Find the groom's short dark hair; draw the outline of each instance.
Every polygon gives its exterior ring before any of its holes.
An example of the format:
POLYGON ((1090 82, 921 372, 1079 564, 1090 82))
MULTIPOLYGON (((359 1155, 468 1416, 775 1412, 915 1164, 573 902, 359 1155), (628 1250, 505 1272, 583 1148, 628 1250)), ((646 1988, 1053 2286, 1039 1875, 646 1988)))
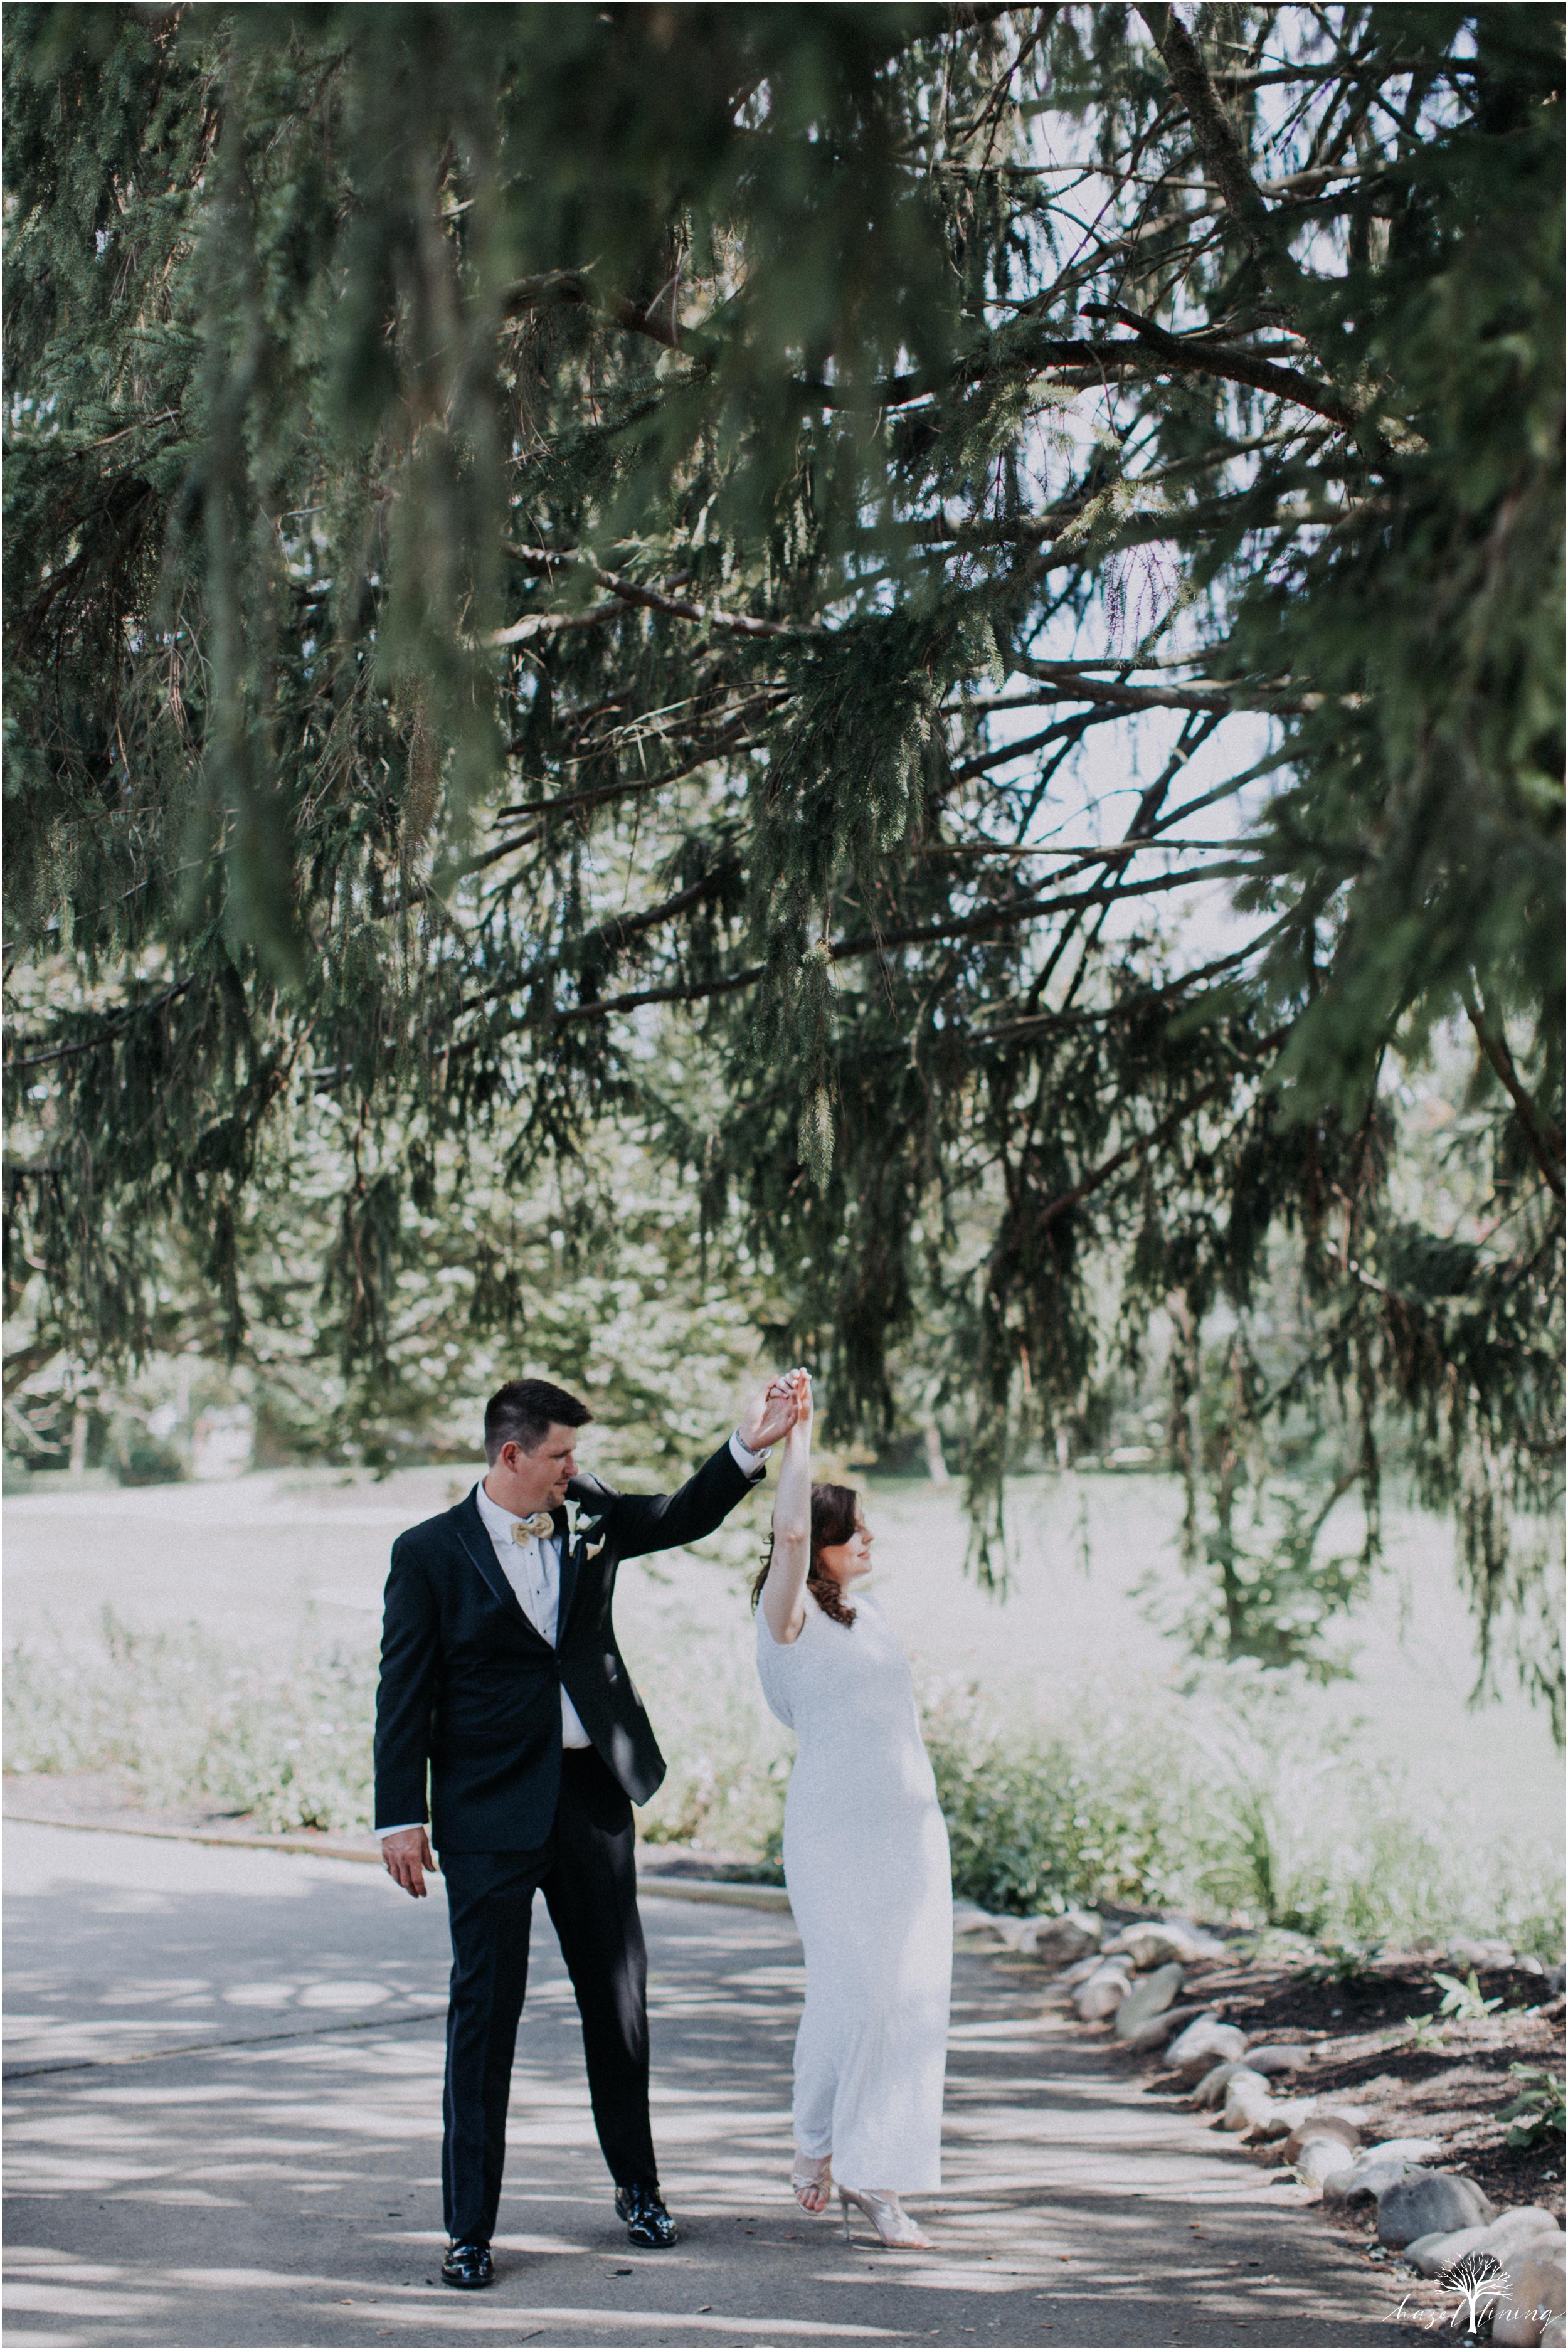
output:
POLYGON ((506 1442, 516 1442, 526 1455, 535 1452, 554 1423, 575 1430, 593 1420, 591 1409, 567 1391, 543 1379, 523 1378, 507 1382, 489 1399, 484 1415, 484 1446, 487 1461, 493 1463, 506 1442))

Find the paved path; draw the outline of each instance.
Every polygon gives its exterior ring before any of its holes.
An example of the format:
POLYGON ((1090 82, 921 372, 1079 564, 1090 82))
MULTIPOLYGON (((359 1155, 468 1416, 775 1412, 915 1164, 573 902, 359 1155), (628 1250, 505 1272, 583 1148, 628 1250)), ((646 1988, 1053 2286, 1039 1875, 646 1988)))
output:
POLYGON ((1365 2262, 1240 2153, 1177 2108, 1137 2095, 1117 2057, 1041 2014, 1038 1981, 980 1957, 959 1960, 946 2130, 949 2188, 919 2207, 937 2242, 929 2255, 892 2255, 796 2213, 785 2192, 789 2050, 803 1985, 799 1948, 788 1915, 649 1898, 657 2130, 668 2197, 687 2232, 670 2254, 632 2253, 614 2220, 588 2112, 574 2011, 542 1905, 514 2089, 495 2290, 462 2301, 438 2282, 441 2010, 446 1960, 443 1902, 408 1903, 371 1869, 338 1862, 10 1824, 5 1851, 9 1994, 6 2341, 18 2345, 1384 2345, 1408 2338, 1365 2262))

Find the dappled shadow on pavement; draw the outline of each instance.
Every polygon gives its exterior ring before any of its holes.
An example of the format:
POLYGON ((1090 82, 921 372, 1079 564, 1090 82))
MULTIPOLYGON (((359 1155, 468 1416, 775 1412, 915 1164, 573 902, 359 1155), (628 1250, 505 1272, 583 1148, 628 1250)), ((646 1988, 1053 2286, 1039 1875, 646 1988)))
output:
POLYGON ((1404 2338, 1366 2265, 1238 2152, 1179 2112, 1136 2095, 1116 2060, 1042 2017, 1038 1983, 981 1958, 959 1960, 946 2138, 948 2189, 918 2207, 936 2242, 929 2254, 893 2254, 797 2212, 787 2193, 789 2054, 802 1989, 799 1949, 788 1916, 649 1899, 657 2127, 665 2189, 686 2234, 670 2253, 632 2252, 615 2220, 587 2106, 575 2012, 542 1908, 517 2068, 494 2292, 462 2299, 439 2283, 440 2006, 446 1963, 442 1904, 400 1902, 371 1870, 270 1855, 235 1855, 239 1873, 137 1872, 131 1839, 42 1835, 6 1904, 30 2026, 8 2087, 7 2341, 19 2345, 549 2344, 1375 2345, 1404 2338))

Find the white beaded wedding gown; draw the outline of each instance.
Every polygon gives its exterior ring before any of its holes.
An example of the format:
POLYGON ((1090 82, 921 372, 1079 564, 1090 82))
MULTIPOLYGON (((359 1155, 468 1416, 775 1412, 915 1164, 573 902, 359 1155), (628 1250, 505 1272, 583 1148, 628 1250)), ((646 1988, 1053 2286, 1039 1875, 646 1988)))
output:
POLYGON ((909 1660, 873 1600, 855 1595, 856 1623, 846 1627, 827 1617, 807 1592, 805 1625, 794 1644, 776 1643, 759 1607, 756 1647, 762 1684, 772 1711, 796 1733, 798 1750, 787 1797, 783 1855, 790 1901, 805 1946, 807 1992, 794 2052, 794 2134, 800 2152, 813 2160, 831 2153, 836 2181, 896 2194, 932 2191, 940 2186, 940 2135, 952 1953, 950 1866, 947 1835, 920 1732, 909 1660))

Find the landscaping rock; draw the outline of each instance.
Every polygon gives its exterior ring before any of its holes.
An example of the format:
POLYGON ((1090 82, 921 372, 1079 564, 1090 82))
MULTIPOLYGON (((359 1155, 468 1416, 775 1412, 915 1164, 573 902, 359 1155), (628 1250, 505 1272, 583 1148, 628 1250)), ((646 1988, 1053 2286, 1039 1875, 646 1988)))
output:
POLYGON ((1211 2013, 1201 2013, 1173 2040, 1167 2052, 1167 2061, 1174 2070, 1197 2075, 1209 2072, 1217 2063, 1242 2060, 1246 2050, 1245 2037, 1239 2028, 1223 2022, 1211 2013))
POLYGON ((1540 2207, 1526 2206, 1505 2210, 1491 2223, 1418 2238, 1404 2248, 1403 2259, 1422 2277, 1432 2278, 1471 2251, 1490 2251, 1506 2263, 1510 2256, 1522 2254, 1538 2239, 1555 2239, 1559 2233, 1555 2218, 1540 2207))
POLYGON ((1287 2138, 1284 2151, 1287 2160, 1294 2160, 1309 2138, 1333 2139, 1354 2154, 1361 2147, 1360 2127, 1352 2116, 1330 2110, 1322 2110, 1316 2112, 1287 2138))
POLYGON ((1272 2099, 1267 2113, 1255 2127, 1254 2135, 1265 2142, 1285 2138, 1305 2126, 1315 2107, 1316 2100, 1309 2095, 1285 2099, 1272 2099))
POLYGON ((1501 2350, 1533 2350, 1543 2343, 1548 2327, 1563 2318, 1568 2301, 1565 2297, 1565 2259, 1563 2240, 1560 2235, 1553 2243, 1540 2239, 1511 2255, 1506 2264, 1507 2284, 1493 2314, 1491 2341, 1501 2350))
POLYGON ((1092 1954, 1078 1960, 1063 1970, 1057 1980, 1060 1988, 1075 1988, 1100 1970, 1103 1961, 1098 1954, 1092 1954))
POLYGON ((1033 1917, 1027 1918, 1011 1915, 999 1915, 992 1918, 990 1922, 992 1932, 1002 1947, 1014 1953, 1024 1949, 1032 1950, 1033 1947, 1033 1937, 1042 1920, 1033 1917))
POLYGON ((1447 1946, 1447 1956, 1458 1966, 1468 1969, 1484 1970, 1511 1969, 1514 1963, 1514 1954, 1511 1945, 1501 1939, 1480 1939, 1462 1937, 1451 1938, 1447 1946))
POLYGON ((1122 1929, 1104 1945, 1106 1953, 1126 1952, 1138 1970, 1145 1971, 1170 1963, 1189 1964, 1225 1955, 1223 1943, 1200 1933, 1183 1920, 1140 1921, 1122 1929))
POLYGON ((1235 2069, 1225 2086, 1221 2126, 1225 2130, 1239 2133, 1259 2127, 1271 2115, 1272 2105, 1266 2079, 1242 2066, 1235 2069))
POLYGON ((1021 1939, 1019 1948, 1038 1957, 1043 1962, 1061 1969, 1098 1950, 1104 1931, 1103 1922, 1096 1913, 1070 1908, 1065 1913, 1043 1917, 1027 1922, 1036 1929, 1031 1938, 1021 1939))
POLYGON ((1124 2033, 1122 2029, 1122 2012, 1118 2012, 1115 2026, 1118 2040, 1132 2053, 1146 2052, 1163 2047, 1169 2036, 1201 2011, 1189 2004, 1172 2007, 1129 2032, 1124 2033))
POLYGON ((1237 2074, 1247 2069, 1241 2060, 1229 2060, 1213 2067, 1199 2082, 1191 2094, 1191 2102, 1199 2108, 1222 2105, 1229 2082, 1237 2074))
POLYGON ((1322 2187, 1325 2179, 1345 2169, 1345 2146, 1338 2137, 1303 2135, 1313 2130, 1311 2121, 1303 2124, 1287 2137, 1287 2155, 1304 2183, 1322 2187), (1288 2149, 1293 2140, 1296 2141, 1296 2151, 1291 2156, 1288 2149))
POLYGON ((1130 1972, 1124 1962, 1100 1967, 1083 1982, 1075 1992, 1073 2003, 1081 2020, 1087 2022, 1097 2021, 1115 2014, 1129 1995, 1131 1985, 1130 1972))
POLYGON ((1466 2253, 1480 2249, 1489 2231, 1485 2226, 1476 2226, 1454 2231, 1442 2230, 1416 2239, 1403 2249, 1402 2257, 1406 2264, 1423 2278, 1433 2279, 1466 2253))
POLYGON ((1046 1962, 1064 1965, 1097 1950, 1104 1926, 1096 1913, 1077 1909, 1024 1917, 992 1915, 971 1908, 961 1925, 955 1910, 955 1932, 987 1929, 1001 1945, 1015 1954, 1039 1957, 1046 1962))
POLYGON ((1444 2153, 1444 2141, 1434 2137, 1407 2137, 1377 2142, 1365 2149, 1360 2159, 1367 2163, 1399 2160, 1411 2164, 1418 2164, 1431 2160, 1444 2153))
POLYGON ((1380 2243, 1400 2249, 1419 2238, 1446 2229, 1451 2230, 1487 2223, 1497 2216, 1495 2209, 1472 2180, 1449 2174, 1420 2172, 1392 2181, 1378 2198, 1377 2234, 1380 2243))
POLYGON ((990 1931, 997 1921, 976 1904, 958 1900, 953 1906, 953 1929, 956 1936, 990 1931))
POLYGON ((1246 2061, 1250 2068, 1268 2077, 1290 2074, 1305 2067, 1313 2062, 1314 2051, 1309 2046, 1293 2043, 1267 2043, 1246 2051, 1246 2061))
POLYGON ((1185 1970, 1180 1964, 1171 1963, 1157 1968, 1135 1985, 1116 2010, 1115 2027, 1117 2038, 1126 2039, 1172 2005, 1185 1981, 1185 1970))
POLYGON ((1379 2201, 1390 2188, 1410 2177, 1428 2177, 1419 2165, 1398 2158, 1373 2163, 1365 2158, 1339 2172, 1331 2174, 1323 2181, 1323 2198, 1326 2204, 1352 2204, 1366 2201, 1379 2201))
POLYGON ((1505 2209, 1486 2230, 1490 2249, 1497 2249, 1505 2239, 1516 2246, 1533 2242, 1539 2238, 1550 2238, 1561 2247, 1563 2241, 1563 2221, 1542 2207, 1524 2206, 1505 2209))

